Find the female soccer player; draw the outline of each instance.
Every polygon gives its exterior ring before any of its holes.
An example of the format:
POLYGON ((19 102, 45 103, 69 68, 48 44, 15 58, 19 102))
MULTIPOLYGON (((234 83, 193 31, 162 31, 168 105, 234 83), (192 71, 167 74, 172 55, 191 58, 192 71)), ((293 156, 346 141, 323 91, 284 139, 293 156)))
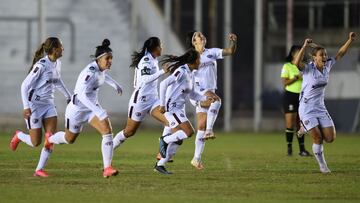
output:
POLYGON ((219 48, 205 48, 206 42, 205 36, 200 32, 188 32, 186 42, 187 46, 193 48, 200 53, 200 65, 197 71, 194 73, 195 91, 202 95, 210 95, 215 98, 215 102, 208 103, 210 102, 192 101, 192 104, 196 106, 197 122, 197 132, 195 140, 195 149, 194 156, 191 163, 196 169, 204 169, 201 158, 205 145, 205 140, 215 138, 215 134, 213 132, 213 126, 217 117, 221 104, 221 100, 219 96, 217 96, 215 92, 217 88, 217 65, 216 60, 221 59, 225 56, 229 56, 234 54, 236 50, 237 37, 234 33, 229 35, 229 40, 230 44, 228 48, 221 49, 219 48))
MULTIPOLYGON (((65 86, 60 76, 61 62, 59 59, 62 55, 63 50, 64 50, 60 39, 53 37, 49 37, 42 43, 40 47, 35 53, 32 65, 27 76, 21 86, 21 95, 24 109, 23 114, 25 120, 30 134, 25 134, 23 131, 17 130, 11 140, 10 147, 14 152, 16 150, 20 141, 32 147, 36 147, 41 144, 42 134, 42 129, 43 127, 46 133, 53 133, 56 131, 57 123, 57 113, 54 101, 54 95, 55 87, 64 94, 69 102, 71 97, 70 93, 65 86)), ((40 159, 35 171, 34 176, 44 177, 48 177, 48 173, 44 169, 45 166, 49 157, 53 149, 44 147, 41 152, 40 159)))
POLYGON ((325 88, 329 80, 329 74, 331 69, 335 62, 342 58, 346 53, 351 44, 355 39, 355 33, 351 32, 345 44, 340 48, 335 57, 328 58, 327 53, 325 48, 319 46, 314 48, 312 52, 312 61, 304 66, 301 66, 300 62, 304 56, 305 48, 311 43, 311 39, 306 39, 298 54, 295 58, 294 65, 301 68, 303 75, 303 82, 300 96, 299 113, 302 124, 306 131, 310 132, 313 142, 313 147, 312 145, 313 152, 322 173, 330 173, 330 171, 325 160, 323 150, 323 141, 330 143, 333 142, 336 136, 335 127, 333 122, 324 104, 324 98, 325 88))
POLYGON ((109 47, 110 43, 109 39, 104 39, 101 45, 96 47, 95 60, 86 66, 81 72, 77 80, 73 96, 66 109, 65 118, 65 132, 60 131, 46 139, 46 146, 50 147, 54 144, 73 144, 82 130, 84 122, 87 122, 99 132, 102 136, 101 148, 104 168, 103 173, 103 177, 107 178, 118 174, 118 171, 111 166, 113 151, 113 137, 111 123, 106 110, 101 107, 98 101, 98 95, 99 87, 103 85, 105 82, 111 86, 120 94, 122 94, 122 87, 113 79, 108 75, 107 70, 109 70, 112 64, 112 59, 113 57, 111 48, 109 47))
MULTIPOLYGON (((298 53, 302 46, 293 45, 295 46, 292 46, 288 55, 286 58, 286 62, 283 66, 281 73, 281 77, 283 85, 285 90, 283 98, 283 107, 285 115, 286 132, 285 130, 287 145, 287 155, 290 156, 292 155, 292 146, 293 136, 296 131, 299 130, 299 123, 300 123, 298 115, 299 100, 299 96, 301 89, 302 80, 302 76, 298 68, 294 64, 294 56, 298 53)), ((300 151, 299 156, 310 156, 309 152, 305 150, 304 140, 305 136, 297 136, 300 151)))
MULTIPOLYGON (((126 139, 134 135, 145 117, 148 113, 166 126, 169 124, 164 116, 160 111, 160 103, 158 95, 158 78, 169 71, 166 67, 160 71, 159 69, 157 57, 161 56, 162 51, 162 47, 160 39, 156 37, 151 37, 146 40, 140 52, 134 52, 132 56, 132 64, 129 66, 135 68, 134 83, 134 87, 135 89, 130 99, 128 109, 128 119, 125 128, 118 133, 114 138, 114 149, 121 145, 126 139)), ((166 134, 171 133, 171 129, 165 126, 164 133, 166 134)))
POLYGON ((205 101, 210 102, 216 99, 210 95, 209 96, 201 95, 195 92, 193 88, 194 86, 194 80, 192 71, 198 69, 200 62, 200 57, 198 51, 191 49, 183 55, 178 57, 174 56, 166 56, 163 62, 166 63, 171 63, 169 67, 173 73, 160 83, 160 102, 161 104, 160 109, 164 114, 172 130, 172 134, 161 137, 160 142, 160 152, 164 152, 167 154, 161 154, 162 158, 155 164, 154 170, 164 174, 172 174, 165 169, 165 164, 174 154, 178 146, 170 144, 181 141, 191 136, 195 132, 191 124, 186 117, 185 108, 185 99, 189 97, 194 100, 199 101, 205 101))

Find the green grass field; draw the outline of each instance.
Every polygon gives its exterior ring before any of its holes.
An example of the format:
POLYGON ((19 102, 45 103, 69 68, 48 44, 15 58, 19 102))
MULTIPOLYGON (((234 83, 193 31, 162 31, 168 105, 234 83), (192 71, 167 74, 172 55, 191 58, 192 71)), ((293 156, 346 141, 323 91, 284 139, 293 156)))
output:
MULTIPOLYGON (((52 177, 44 179, 31 176, 38 160, 40 148, 33 149, 21 143, 16 152, 11 152, 8 147, 10 135, 2 133, 0 137, 0 202, 151 202, 212 202, 216 203, 227 202, 360 202, 360 135, 339 135, 334 143, 325 145, 325 156, 332 173, 327 175, 321 174, 318 169, 318 165, 313 157, 301 157, 297 155, 298 148, 296 140, 294 144, 294 150, 296 154, 292 157, 287 157, 285 139, 283 133, 260 134, 248 133, 218 133, 218 139, 207 142, 203 159, 206 170, 198 171, 189 164, 193 154, 194 137, 186 140, 177 153, 174 163, 168 163, 167 168, 175 174, 166 176, 153 171, 158 144, 156 132, 140 131, 136 136, 130 139, 115 151, 113 165, 121 171, 118 176, 104 179, 101 172, 102 166, 100 147, 101 139, 99 135, 86 133, 82 134, 74 145, 68 145, 56 146, 48 165, 47 170, 52 177)), ((311 144, 308 136, 306 142, 307 149, 311 152, 311 144)))

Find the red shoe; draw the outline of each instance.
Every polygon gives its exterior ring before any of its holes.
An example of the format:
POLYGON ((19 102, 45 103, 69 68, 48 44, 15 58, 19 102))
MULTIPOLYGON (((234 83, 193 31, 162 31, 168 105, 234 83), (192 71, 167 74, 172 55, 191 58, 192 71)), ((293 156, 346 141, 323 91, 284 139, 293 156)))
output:
POLYGON ((48 177, 49 176, 47 172, 42 169, 35 171, 35 174, 34 172, 33 176, 38 177, 48 177))
POLYGON ((51 132, 46 132, 45 135, 45 140, 44 147, 48 150, 53 150, 54 146, 54 144, 49 142, 49 138, 53 135, 52 134, 51 132))
POLYGON ((103 177, 106 178, 110 177, 111 176, 116 176, 118 173, 118 171, 111 166, 108 167, 103 170, 103 177))
POLYGON ((10 144, 10 148, 13 152, 14 151, 18 148, 17 147, 21 140, 19 139, 17 134, 22 131, 18 130, 16 130, 16 131, 11 140, 10 144))

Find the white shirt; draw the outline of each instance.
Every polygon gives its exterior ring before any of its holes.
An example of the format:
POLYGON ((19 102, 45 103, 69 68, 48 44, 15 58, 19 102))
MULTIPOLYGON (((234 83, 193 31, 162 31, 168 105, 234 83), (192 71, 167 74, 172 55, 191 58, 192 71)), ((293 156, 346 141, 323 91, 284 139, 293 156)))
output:
POLYGON ((329 80, 329 74, 332 67, 336 61, 333 57, 327 60, 321 73, 317 68, 314 62, 307 63, 302 71, 303 75, 303 80, 302 87, 300 95, 300 100, 299 113, 303 115, 305 114, 310 115, 315 115, 326 110, 324 102, 325 92, 325 88, 329 80))
POLYGON ((21 93, 23 105, 24 109, 30 108, 37 104, 54 104, 54 96, 55 86, 67 99, 71 99, 71 94, 65 86, 60 76, 61 66, 61 62, 58 58, 55 62, 50 61, 47 55, 33 65, 32 69, 22 83, 21 88, 21 93))
POLYGON ((159 71, 158 60, 151 55, 152 54, 148 52, 147 51, 145 55, 144 55, 135 69, 134 82, 134 88, 139 91, 139 95, 145 96, 149 95, 156 96, 157 98, 158 94, 157 86, 158 84, 158 78, 165 73, 163 69, 159 71))
POLYGON ((193 81, 193 75, 191 71, 187 65, 182 65, 184 66, 179 67, 176 71, 160 83, 160 102, 161 106, 165 106, 167 110, 174 107, 178 109, 182 109, 185 108, 185 101, 188 96, 194 100, 201 101, 206 100, 206 96, 203 96, 195 92, 193 86, 194 86, 193 81))
POLYGON ((122 92, 122 87, 113 79, 108 75, 106 70, 101 72, 96 61, 94 61, 86 66, 80 73, 77 80, 75 87, 73 99, 73 103, 78 107, 80 111, 86 111, 90 110, 101 120, 107 117, 107 113, 98 103, 98 95, 99 87, 103 85, 105 82, 111 86, 119 92, 122 92))
POLYGON ((219 59, 223 59, 222 52, 223 50, 219 48, 213 48, 209 49, 205 49, 203 53, 200 56, 200 65, 197 71, 194 71, 195 83, 195 91, 199 93, 199 94, 203 94, 208 90, 216 90, 217 88, 217 64, 216 60, 219 59))

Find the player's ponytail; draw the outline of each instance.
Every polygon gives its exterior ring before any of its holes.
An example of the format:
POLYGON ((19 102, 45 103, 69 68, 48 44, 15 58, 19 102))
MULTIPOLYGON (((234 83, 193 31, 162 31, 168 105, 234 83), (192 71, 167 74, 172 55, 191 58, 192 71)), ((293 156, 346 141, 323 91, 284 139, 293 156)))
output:
POLYGON ((200 56, 198 52, 194 49, 189 49, 187 52, 180 56, 167 55, 166 54, 161 62, 162 64, 169 63, 170 63, 169 68, 171 73, 172 73, 178 68, 186 64, 194 64, 199 57, 200 56))
POLYGON ((32 62, 32 64, 28 72, 31 72, 32 68, 33 68, 34 64, 42 58, 43 58, 45 54, 52 54, 54 48, 58 48, 61 46, 61 42, 58 38, 54 37, 50 37, 46 39, 35 52, 32 62))
POLYGON ((133 52, 132 57, 132 62, 130 66, 131 67, 136 68, 141 59, 146 53, 147 52, 153 52, 156 48, 161 46, 161 43, 159 38, 157 37, 150 37, 145 41, 143 46, 140 50, 139 52, 133 52))

